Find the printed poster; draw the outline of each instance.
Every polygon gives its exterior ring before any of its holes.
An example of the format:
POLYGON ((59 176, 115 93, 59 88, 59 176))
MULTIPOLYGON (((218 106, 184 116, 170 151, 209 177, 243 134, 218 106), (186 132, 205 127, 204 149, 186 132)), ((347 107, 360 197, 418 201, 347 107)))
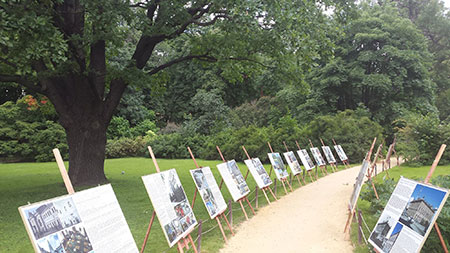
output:
POLYGON ((272 184, 272 181, 269 176, 262 164, 259 158, 252 158, 254 159, 249 159, 244 161, 249 170, 256 182, 259 188, 261 189, 268 186, 272 184))
POLYGON ((300 174, 302 171, 300 165, 297 160, 293 152, 291 151, 287 152, 285 152, 284 155, 285 158, 294 176, 300 174))
POLYGON ((170 247, 177 243, 181 239, 187 236, 194 228, 197 223, 197 221, 190 205, 175 169, 172 169, 144 176, 142 176, 142 179, 166 238, 170 247))
POLYGON ((268 153, 268 156, 276 175, 279 180, 280 180, 284 179, 288 177, 288 173, 286 168, 281 157, 279 153, 268 153))
POLYGON ((380 252, 388 253, 389 252, 419 252, 426 240, 441 210, 445 203, 449 193, 448 189, 439 188, 431 185, 404 178, 400 179, 369 238, 369 242, 380 252))
POLYGON ((244 178, 235 161, 236 160, 232 160, 227 162, 216 165, 232 197, 235 202, 249 194, 250 190, 244 178))
POLYGON ((71 194, 19 207, 19 211, 36 253, 37 252, 43 253, 50 252, 106 252, 139 252, 111 185, 107 184, 102 186, 96 187, 71 194))
POLYGON ((334 155, 333 155, 331 150, 329 146, 322 146, 322 149, 329 164, 333 163, 336 164, 336 161, 334 155))
POLYGON ((304 166, 306 171, 308 171, 312 170, 315 166, 306 150, 307 149, 300 149, 302 150, 298 150, 297 153, 301 160, 303 165, 304 166))
POLYGON ((355 206, 358 198, 366 175, 369 167, 369 163, 367 160, 363 160, 363 164, 362 165, 359 173, 357 177, 350 200, 349 205, 350 210, 354 210, 353 209, 355 206))
POLYGON ((348 160, 348 159, 342 147, 340 146, 342 145, 335 145, 334 147, 336 152, 338 155, 341 161, 345 161, 348 160))
POLYGON ((311 153, 312 153, 317 165, 320 166, 325 166, 326 164, 318 148, 316 147, 312 147, 314 148, 310 148, 311 153))
POLYGON ((190 170, 191 175, 194 181, 198 191, 198 193, 201 197, 210 216, 212 220, 218 215, 222 213, 227 209, 227 205, 219 188, 212 172, 209 167, 203 167, 198 169, 190 170))

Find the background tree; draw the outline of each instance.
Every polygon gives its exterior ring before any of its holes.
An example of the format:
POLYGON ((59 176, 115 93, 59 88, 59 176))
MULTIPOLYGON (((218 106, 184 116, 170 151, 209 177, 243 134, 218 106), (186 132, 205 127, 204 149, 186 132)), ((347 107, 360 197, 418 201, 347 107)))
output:
MULTIPOLYGON (((43 94, 51 100, 58 114, 60 123, 65 129, 69 151, 69 175, 73 184, 97 184, 106 181, 104 169, 106 130, 127 86, 132 85, 157 84, 164 77, 163 70, 181 62, 195 59, 218 64, 222 68, 221 76, 229 80, 242 81, 244 74, 254 72, 258 66, 279 66, 296 72, 309 68, 316 59, 330 55, 331 42, 325 35, 328 24, 321 5, 333 3, 326 0, 318 4, 314 1, 168 1, 157 0, 136 2, 132 1, 108 0, 91 1, 79 0, 49 1, 1 1, 0 7, 0 82, 13 82, 25 87, 27 91, 43 94), (166 43, 178 50, 169 51, 166 43)), ((341 10, 338 4, 336 10, 341 10)))

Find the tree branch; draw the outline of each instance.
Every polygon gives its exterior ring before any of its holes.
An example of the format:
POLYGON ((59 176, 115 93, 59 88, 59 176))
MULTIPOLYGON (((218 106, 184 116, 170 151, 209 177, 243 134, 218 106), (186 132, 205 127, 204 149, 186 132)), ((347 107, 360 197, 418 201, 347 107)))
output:
POLYGON ((38 93, 44 94, 45 95, 40 86, 38 85, 34 85, 34 83, 22 76, 16 75, 8 75, 0 74, 0 82, 11 82, 19 84, 25 87, 26 88, 38 93))
POLYGON ((213 24, 217 22, 216 21, 220 18, 224 18, 229 19, 231 18, 227 15, 225 14, 221 14, 216 16, 210 21, 205 22, 201 22, 196 20, 192 23, 194 23, 197 25, 202 26, 208 26, 213 24))
POLYGON ((181 62, 194 59, 198 59, 206 61, 215 62, 217 61, 217 59, 211 56, 209 56, 205 54, 201 55, 190 55, 178 58, 167 62, 161 65, 154 68, 148 72, 147 73, 151 75, 155 74, 160 71, 173 65, 181 62))

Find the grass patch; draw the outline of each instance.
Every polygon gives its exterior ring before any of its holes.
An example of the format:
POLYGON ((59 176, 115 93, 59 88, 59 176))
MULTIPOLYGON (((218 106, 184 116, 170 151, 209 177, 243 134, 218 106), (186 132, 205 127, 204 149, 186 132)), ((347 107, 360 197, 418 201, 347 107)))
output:
MULTIPOLYGON (((401 176, 411 179, 419 181, 423 181, 427 175, 429 170, 431 166, 426 166, 414 167, 405 165, 401 165, 392 168, 388 172, 390 178, 394 179, 396 183, 401 176)), ((360 198, 357 205, 358 209, 361 211, 364 218, 370 230, 369 233, 363 223, 363 230, 367 240, 368 238, 378 219, 378 218, 373 215, 369 215, 374 211, 370 210, 371 206, 369 201, 363 200, 360 198)), ((363 238, 361 244, 358 243, 358 226, 354 218, 351 227, 351 239, 354 246, 354 253, 373 252, 371 245, 365 245, 363 238)), ((440 175, 450 175, 450 165, 446 165, 442 166, 438 166, 433 174, 432 178, 435 178, 440 175)), ((385 172, 379 174, 374 178, 374 182, 379 183, 383 182, 384 179, 388 177, 387 173, 385 172)), ((370 184, 366 183, 362 188, 362 192, 373 191, 373 190, 370 184)), ((421 252, 430 252, 424 247, 421 252)), ((379 215, 382 213, 380 211, 379 215)))
MULTIPOLYGON (((67 193, 55 161, 45 163, 26 163, 0 164, 0 203, 2 203, 2 211, 0 215, 0 248, 2 252, 33 252, 32 247, 17 208, 28 203, 32 203, 67 194, 67 193)), ((150 158, 123 158, 121 159, 106 159, 105 164, 105 172, 114 190, 137 245, 139 249, 142 244, 153 209, 141 178, 144 175, 155 173, 155 168, 150 158)), ((202 236, 202 252, 217 252, 223 245, 223 238, 218 228, 212 229, 218 224, 214 220, 210 220, 209 216, 199 195, 193 208, 197 220, 203 220, 202 231, 212 230, 202 236)), ((196 168, 191 159, 157 159, 161 170, 176 169, 189 200, 192 201, 195 185, 188 170, 196 168)), ((155 219, 146 248, 146 252, 176 252, 176 247, 169 249, 158 220, 155 219)), ((233 229, 239 230, 239 224, 245 219, 238 203, 233 203, 233 229)), ((210 166, 217 181, 220 184, 221 177, 216 167, 222 161, 209 161, 198 159, 199 166, 210 166)), ((252 192, 249 196, 249 200, 253 200, 256 196, 254 191, 256 184, 250 173, 247 182, 252 192)), ((258 196, 259 207, 267 205, 264 196, 260 190, 258 196)), ((277 196, 281 197, 285 195, 282 184, 278 182, 277 187, 277 196)), ((226 201, 232 199, 224 183, 222 193, 226 201)), ((244 163, 238 163, 240 170, 245 175, 247 168, 244 163)), ((299 188, 298 181, 294 177, 292 181, 294 189, 299 188)), ((249 217, 253 216, 249 207, 245 205, 249 217)), ((193 230, 193 238, 197 237, 197 230, 193 230)), ((270 165, 265 164, 265 168, 269 171, 270 165)), ((226 233, 230 237, 230 232, 225 228, 226 233)), ((271 178, 274 179, 275 175, 273 171, 271 178)), ((269 195, 270 201, 274 199, 269 195)), ((343 170, 343 165, 338 168, 343 170)), ((309 176, 306 180, 309 184, 309 176)), ((77 192, 83 188, 77 188, 77 192)), ((252 202, 253 207, 256 202, 252 202)))

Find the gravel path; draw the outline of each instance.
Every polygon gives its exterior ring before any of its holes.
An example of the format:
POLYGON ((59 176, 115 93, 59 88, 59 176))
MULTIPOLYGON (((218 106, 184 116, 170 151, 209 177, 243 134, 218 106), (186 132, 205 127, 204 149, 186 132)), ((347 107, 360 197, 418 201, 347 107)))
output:
POLYGON ((235 236, 230 238, 229 243, 219 252, 347 252, 352 252, 353 248, 350 241, 344 237, 343 232, 348 213, 347 208, 355 180, 361 166, 357 166, 331 174, 305 186, 299 188, 275 202, 260 209, 256 216, 240 225, 235 236))

